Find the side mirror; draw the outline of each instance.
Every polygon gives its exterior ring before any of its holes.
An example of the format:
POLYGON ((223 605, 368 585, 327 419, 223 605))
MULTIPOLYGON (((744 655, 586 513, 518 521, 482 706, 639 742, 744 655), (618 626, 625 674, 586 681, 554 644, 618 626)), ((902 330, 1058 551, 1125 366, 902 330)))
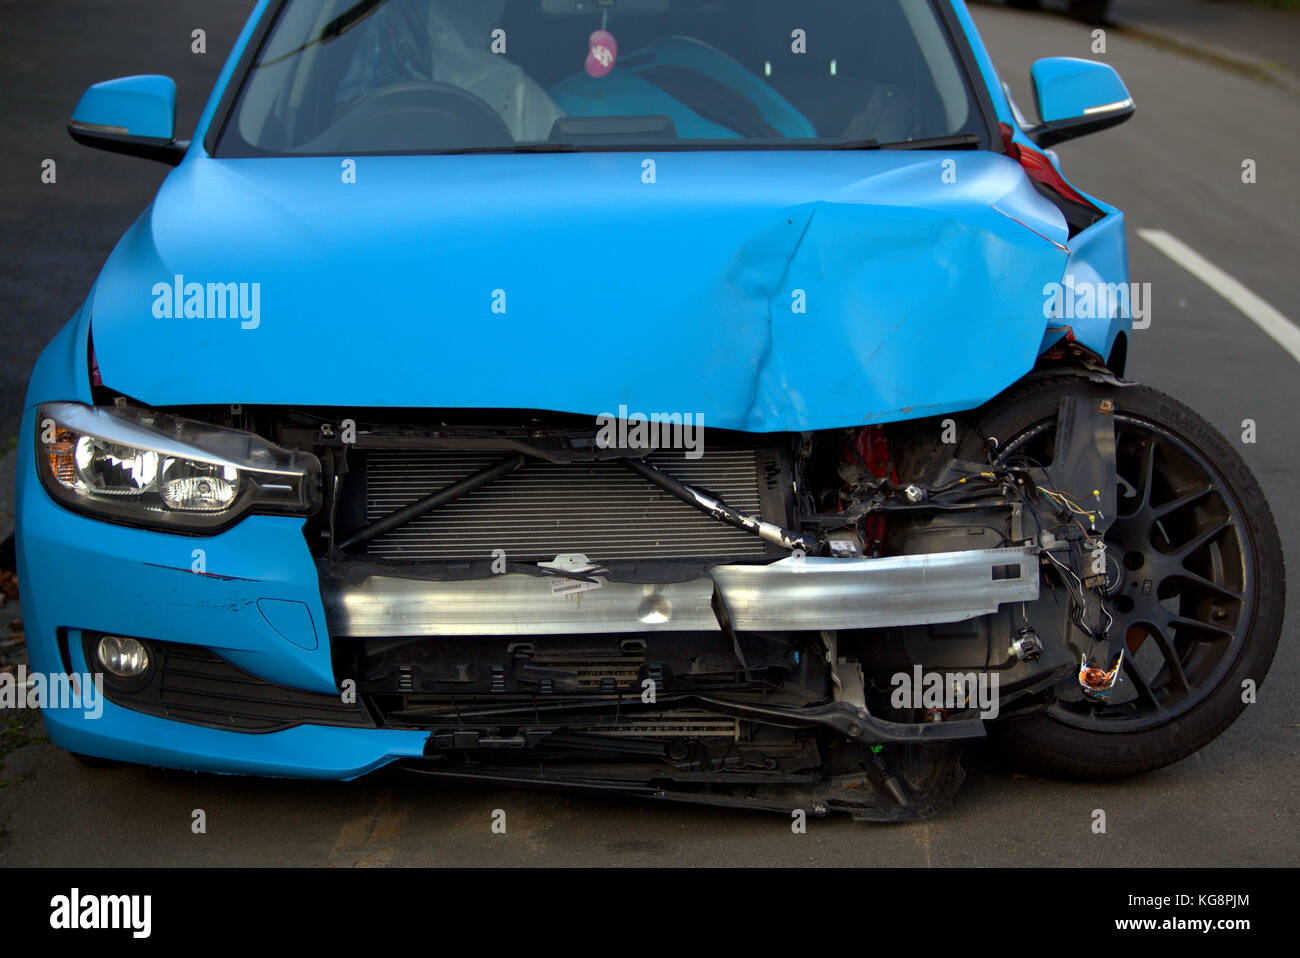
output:
POLYGON ((1041 59, 1034 63, 1031 72, 1040 124, 1024 131, 1040 147, 1046 148, 1063 141, 1118 125, 1134 115, 1135 104, 1119 74, 1108 64, 1077 58, 1054 57, 1041 59))
POLYGON ((86 90, 73 112, 68 128, 73 139, 84 145, 113 152, 156 160, 174 166, 180 163, 189 145, 188 141, 174 140, 176 84, 168 77, 157 74, 127 77, 95 84, 86 90))

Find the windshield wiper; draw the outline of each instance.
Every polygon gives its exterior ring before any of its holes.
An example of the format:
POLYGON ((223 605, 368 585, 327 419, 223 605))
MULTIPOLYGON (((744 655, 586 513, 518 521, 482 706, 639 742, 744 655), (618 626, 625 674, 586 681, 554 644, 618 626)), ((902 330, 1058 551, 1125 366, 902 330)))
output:
MULTIPOLYGON (((694 149, 698 150, 725 149, 745 150, 757 148, 749 140, 737 139, 705 144, 698 141, 667 142, 659 144, 646 144, 602 143, 578 144, 566 142, 540 142, 493 146, 474 146, 437 151, 436 155, 535 153, 555 153, 625 151, 635 151, 659 149, 694 149)), ((845 150, 924 149, 973 149, 980 145, 979 137, 971 132, 949 136, 883 143, 873 139, 862 139, 830 144, 805 144, 798 141, 783 140, 773 144, 764 144, 773 148, 845 150)))
POLYGON ((979 137, 971 132, 946 136, 884 143, 874 139, 863 139, 846 141, 829 145, 827 149, 842 150, 922 149, 967 148, 974 148, 979 146, 979 137))
POLYGON ((578 152, 578 147, 571 143, 561 143, 541 142, 539 143, 524 143, 508 145, 463 147, 437 151, 431 155, 454 155, 499 153, 503 154, 522 153, 563 153, 578 152))
POLYGON ((921 150, 925 149, 978 148, 980 143, 979 135, 972 133, 961 133, 952 135, 925 139, 907 140, 881 144, 879 148, 884 149, 912 149, 921 150))

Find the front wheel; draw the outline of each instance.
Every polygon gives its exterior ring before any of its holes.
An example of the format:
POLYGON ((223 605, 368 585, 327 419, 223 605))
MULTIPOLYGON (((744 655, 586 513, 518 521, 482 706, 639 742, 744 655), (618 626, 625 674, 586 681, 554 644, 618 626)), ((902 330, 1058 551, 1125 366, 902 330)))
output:
POLYGON ((1280 538, 1264 493, 1240 455, 1220 433, 1190 409, 1158 391, 1143 386, 1113 387, 1074 378, 1057 378, 1027 384, 996 400, 976 416, 985 435, 999 439, 999 460, 1020 457, 1051 464, 1058 402, 1067 392, 1114 400, 1119 510, 1105 540, 1110 560, 1104 596, 1127 648, 1120 683, 1110 698, 1100 703, 1082 695, 1073 676, 1055 688, 1055 702, 1043 713, 1008 723, 994 730, 1001 746, 1020 766, 1057 777, 1107 779, 1144 772, 1175 762, 1208 744, 1240 715, 1265 676, 1280 638, 1285 602, 1285 579, 1280 538))

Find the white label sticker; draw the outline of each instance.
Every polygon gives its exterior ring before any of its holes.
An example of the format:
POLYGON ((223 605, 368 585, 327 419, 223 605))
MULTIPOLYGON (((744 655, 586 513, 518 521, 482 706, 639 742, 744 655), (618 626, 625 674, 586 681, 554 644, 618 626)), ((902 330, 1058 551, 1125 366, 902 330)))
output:
POLYGON ((588 581, 556 576, 550 579, 552 595, 561 596, 590 591, 600 588, 603 584, 602 580, 588 581))

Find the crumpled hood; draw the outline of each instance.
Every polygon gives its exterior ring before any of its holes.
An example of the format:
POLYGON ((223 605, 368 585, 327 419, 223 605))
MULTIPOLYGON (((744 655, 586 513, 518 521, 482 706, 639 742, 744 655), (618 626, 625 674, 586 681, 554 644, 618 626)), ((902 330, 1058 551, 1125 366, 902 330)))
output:
POLYGON ((91 296, 93 341, 104 384, 148 405, 241 404, 538 409, 593 415, 619 412, 702 414, 705 426, 758 431, 825 429, 970 409, 1012 383, 1032 366, 1045 330, 1043 286, 1060 280, 1068 258, 1064 218, 1030 186, 1012 159, 986 152, 785 152, 658 153, 651 180, 642 153, 357 158, 354 184, 339 158, 217 160, 195 156, 177 168, 111 256, 91 296))

